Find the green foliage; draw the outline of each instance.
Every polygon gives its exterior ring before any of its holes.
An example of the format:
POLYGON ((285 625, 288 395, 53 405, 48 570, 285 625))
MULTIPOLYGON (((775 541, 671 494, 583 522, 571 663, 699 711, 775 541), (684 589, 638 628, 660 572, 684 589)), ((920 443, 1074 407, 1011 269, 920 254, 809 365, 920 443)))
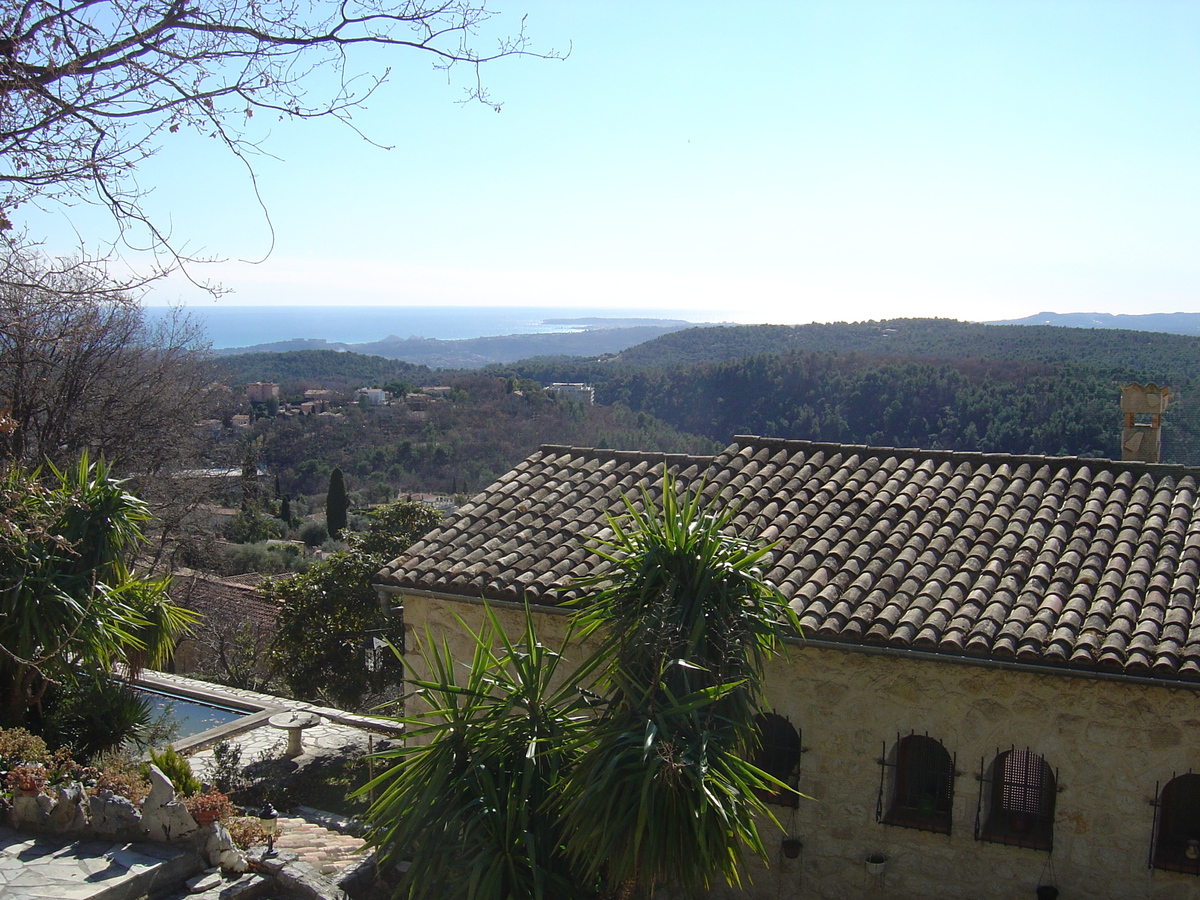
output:
MULTIPOLYGON (((624 520, 609 519, 615 537, 598 551, 610 568, 590 581, 591 591, 575 618, 581 638, 596 637, 598 650, 572 671, 560 671, 564 653, 539 644, 528 607, 522 636, 512 642, 489 607, 469 665, 427 634, 421 647, 427 678, 412 681, 415 712, 405 718, 407 746, 379 755, 396 763, 371 786, 382 792, 369 811, 370 837, 387 864, 409 856, 412 862, 397 889, 400 897, 539 898, 648 895, 662 885, 694 895, 719 880, 738 883, 746 853, 767 857, 757 826, 760 818, 774 821, 759 792, 788 788, 747 762, 756 738, 754 716, 760 712, 763 665, 795 618, 756 568, 766 551, 728 535, 734 510, 711 515, 700 500, 665 478, 660 502, 643 493, 640 507, 628 501, 624 520)), ((568 628, 564 648, 576 637, 568 628)))
POLYGON ((265 598, 280 603, 281 611, 270 652, 274 666, 284 675, 294 696, 315 700, 327 700, 347 709, 358 708, 369 694, 397 683, 403 675, 397 665, 385 659, 385 664, 374 672, 367 669, 364 642, 375 636, 401 641, 403 625, 381 611, 373 586, 380 567, 405 550, 439 520, 436 510, 422 504, 403 501, 370 512, 366 532, 346 534, 348 549, 312 565, 305 573, 285 580, 270 579, 260 588, 265 598))
POLYGON ((636 886, 651 892, 656 885, 678 886, 690 895, 709 888, 715 880, 738 884, 746 850, 766 859, 756 817, 773 818, 757 793, 768 786, 767 776, 748 763, 755 738, 754 718, 762 709, 763 664, 781 643, 785 622, 797 626, 785 602, 756 567, 768 550, 728 535, 736 508, 710 513, 697 493, 681 492, 667 475, 657 502, 645 491, 639 508, 627 498, 625 520, 608 519, 615 536, 597 552, 611 567, 589 581, 593 587, 578 615, 584 634, 600 633, 598 690, 607 700, 588 745, 562 787, 567 850, 588 875, 603 876, 612 888, 636 886))
POLYGON ((44 739, 22 728, 13 728, 9 729, 0 729, 0 770, 6 771, 19 763, 36 763, 45 764, 50 761, 50 753, 44 739))
POLYGON ((648 413, 677 429, 723 442, 738 433, 821 441, 1027 454, 1119 457, 1119 387, 1130 382, 1169 384, 1174 392, 1163 425, 1163 461, 1200 465, 1200 402, 1193 395, 1200 363, 1200 338, 1128 331, 1028 326, 996 326, 940 320, 905 320, 850 324, 698 328, 677 332, 624 352, 618 360, 527 361, 496 371, 546 381, 589 381, 595 383, 598 403, 623 405, 637 413, 648 413))
POLYGON ((329 535, 334 538, 338 538, 347 524, 347 515, 349 508, 349 502, 341 469, 335 467, 330 475, 326 499, 326 525, 329 535))
POLYGON ((1111 329, 1066 328, 1055 326, 990 325, 942 319, 899 319, 874 322, 813 324, 797 326, 755 325, 692 328, 666 335, 621 353, 621 366, 640 367, 723 362, 767 354, 802 353, 831 353, 899 357, 922 357, 935 360, 966 359, 1016 361, 1053 366, 1081 366, 1096 370, 1127 369, 1141 372, 1145 378, 1180 386, 1195 377, 1200 339, 1190 336, 1111 329))
POLYGON ((85 454, 73 469, 29 473, 14 465, 0 476, 0 691, 3 695, 2 716, 11 724, 21 724, 26 710, 41 700, 50 684, 108 675, 116 663, 134 668, 164 663, 173 647, 173 638, 185 631, 195 616, 169 603, 166 580, 145 578, 130 571, 127 560, 142 541, 141 525, 149 518, 144 505, 111 477, 104 463, 90 463, 85 454))
POLYGON ((158 751, 153 749, 149 751, 150 763, 156 766, 171 782, 174 787, 178 797, 187 797, 199 793, 202 787, 200 781, 195 776, 188 760, 170 746, 158 751))
POLYGON ((280 574, 304 571, 310 563, 298 547, 291 544, 273 544, 261 543, 220 545, 210 540, 182 544, 178 549, 177 561, 183 566, 223 576, 231 576, 247 573, 280 574))
POLYGON ((242 751, 240 746, 229 741, 220 741, 213 747, 213 761, 211 769, 212 782, 218 791, 229 794, 244 788, 246 780, 241 759, 242 751))
POLYGON ((524 635, 511 642, 488 608, 485 627, 475 638, 474 654, 468 667, 426 633, 421 649, 429 679, 413 681, 410 703, 422 710, 405 718, 406 744, 376 756, 395 764, 367 788, 379 793, 368 813, 369 840, 379 847, 385 868, 408 858, 411 862, 395 887, 398 897, 438 896, 453 900, 507 900, 521 898, 584 898, 594 895, 564 854, 560 786, 589 730, 589 716, 575 684, 580 672, 561 680, 562 649, 550 649, 536 640, 531 612, 526 608, 524 635))
POLYGON ((125 743, 144 746, 149 732, 156 725, 149 699, 126 683, 109 679, 101 673, 90 677, 82 678, 51 689, 44 700, 46 713, 42 728, 43 734, 52 745, 70 747, 79 757, 88 758, 119 748, 125 743))
POLYGON ((284 535, 286 526, 278 520, 261 514, 254 505, 241 510, 224 524, 222 532, 226 540, 232 543, 245 544, 259 543, 272 538, 280 538, 284 535))
POLYGON ((398 380, 415 384, 431 384, 432 373, 427 367, 377 356, 330 350, 300 350, 277 353, 256 353, 232 355, 220 358, 216 364, 231 383, 266 381, 281 383, 281 394, 288 397, 301 393, 300 385, 312 386, 315 381, 328 389, 349 391, 365 383, 381 383, 398 380))
POLYGON ((414 391, 414 385, 405 381, 393 380, 383 384, 382 389, 397 398, 401 398, 414 391))
MULTIPOLYGON (((346 482, 353 486, 355 502, 378 502, 408 492, 474 493, 506 472, 544 443, 708 453, 717 448, 713 440, 683 434, 647 413, 640 416, 626 408, 555 403, 539 390, 510 394, 503 378, 473 375, 448 379, 459 399, 453 402, 431 401, 426 411, 412 412, 402 403, 363 411, 353 405, 340 410, 337 416, 301 416, 256 422, 250 431, 264 438, 259 460, 264 467, 281 473, 281 490, 293 495, 293 510, 300 494, 323 499, 333 467, 341 468, 346 482)), ((215 451, 236 452, 236 447, 217 447, 215 451)))
POLYGON ((303 541, 308 547, 319 547, 330 538, 327 527, 323 524, 316 522, 309 522, 301 527, 299 534, 299 539, 303 541))

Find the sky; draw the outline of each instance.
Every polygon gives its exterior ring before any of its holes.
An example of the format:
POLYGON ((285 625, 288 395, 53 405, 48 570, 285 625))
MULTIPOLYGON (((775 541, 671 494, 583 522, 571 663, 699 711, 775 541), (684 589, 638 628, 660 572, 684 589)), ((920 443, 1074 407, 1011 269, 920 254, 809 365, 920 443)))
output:
MULTIPOLYGON (((191 250, 226 259, 202 272, 232 290, 216 302, 178 277, 158 283, 145 299, 148 304, 495 305, 711 310, 714 320, 789 323, 931 316, 994 321, 1042 312, 1150 313, 1200 310, 1200 5, 1194 2, 806 0, 738 4, 674 0, 494 0, 497 31, 516 30, 523 15, 535 49, 569 51, 566 59, 508 58, 484 67, 485 85, 502 108, 460 103, 468 71, 448 80, 417 53, 375 54, 355 61, 366 71, 392 66, 389 82, 354 120, 373 145, 337 122, 272 122, 255 168, 269 226, 244 172, 211 141, 181 133, 143 168, 142 181, 155 187, 152 203, 191 250)), ((79 208, 29 220, 29 229, 63 252, 104 225, 79 208)))

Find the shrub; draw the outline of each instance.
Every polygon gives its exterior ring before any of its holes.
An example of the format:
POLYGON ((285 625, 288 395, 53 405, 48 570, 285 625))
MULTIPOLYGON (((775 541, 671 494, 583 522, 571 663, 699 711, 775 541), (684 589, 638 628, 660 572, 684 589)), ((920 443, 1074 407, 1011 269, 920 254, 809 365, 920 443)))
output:
POLYGON ((47 705, 48 710, 43 731, 52 744, 69 746, 84 759, 117 747, 127 740, 137 743, 151 725, 156 725, 149 699, 125 683, 98 679, 87 679, 77 683, 67 683, 51 692, 47 705))
POLYGON ((317 522, 308 522, 301 527, 299 534, 299 539, 303 541, 308 547, 320 547, 329 537, 328 530, 324 524, 317 522))
POLYGON ((224 823, 226 828, 235 844, 240 849, 245 850, 254 845, 267 843, 267 838, 257 817, 240 816, 232 818, 224 823))
POLYGON ((0 729, 0 766, 5 770, 21 762, 42 763, 49 762, 50 756, 46 743, 41 737, 32 734, 24 728, 14 728, 10 729, 0 729))
POLYGON ((222 531, 226 539, 234 543, 258 543, 270 538, 283 537, 284 525, 276 519, 264 517, 255 510, 239 512, 224 525, 222 531))
POLYGON ((221 741, 213 747, 213 760, 211 768, 211 779, 214 786, 222 792, 233 793, 243 788, 246 780, 241 762, 241 748, 228 741, 221 741))
POLYGON ((177 796, 186 797, 199 793, 201 789, 200 781, 194 776, 189 761, 170 746, 159 752, 150 750, 150 762, 156 766, 171 782, 175 789, 177 796))
POLYGON ((93 765, 99 772, 93 791, 108 790, 131 801, 137 806, 149 793, 149 783, 140 770, 140 763, 125 753, 119 752, 106 752, 92 759, 93 765))
POLYGON ((11 768, 5 775, 4 782, 8 790, 13 792, 20 791, 27 792, 40 791, 46 786, 48 779, 48 774, 45 766, 39 763, 23 763, 11 768))

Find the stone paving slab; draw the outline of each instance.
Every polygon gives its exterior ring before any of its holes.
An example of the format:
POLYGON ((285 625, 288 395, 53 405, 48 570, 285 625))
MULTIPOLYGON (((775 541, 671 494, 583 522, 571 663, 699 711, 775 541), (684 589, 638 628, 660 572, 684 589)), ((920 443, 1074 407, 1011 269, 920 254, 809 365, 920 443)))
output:
POLYGON ((98 841, 69 841, 53 836, 34 836, 0 828, 0 900, 124 900, 141 896, 168 883, 187 877, 200 869, 200 859, 188 849, 159 844, 98 841))

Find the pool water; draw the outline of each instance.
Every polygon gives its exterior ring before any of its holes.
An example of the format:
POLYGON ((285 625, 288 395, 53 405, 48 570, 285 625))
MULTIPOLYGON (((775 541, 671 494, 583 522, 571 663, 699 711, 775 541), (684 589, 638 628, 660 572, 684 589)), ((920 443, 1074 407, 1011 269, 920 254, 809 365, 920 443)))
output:
POLYGON ((150 700, 152 718, 156 718, 169 709, 174 719, 179 724, 177 739, 182 739, 230 722, 249 714, 245 711, 153 691, 143 686, 136 689, 150 700))

